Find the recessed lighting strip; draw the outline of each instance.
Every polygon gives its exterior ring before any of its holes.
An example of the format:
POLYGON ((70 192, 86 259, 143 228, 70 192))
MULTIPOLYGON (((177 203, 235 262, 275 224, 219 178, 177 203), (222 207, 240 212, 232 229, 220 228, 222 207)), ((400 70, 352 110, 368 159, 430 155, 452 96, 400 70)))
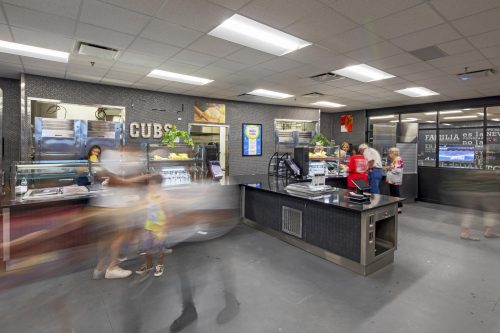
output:
POLYGON ((380 116, 370 117, 370 120, 383 119, 388 119, 393 118, 396 116, 394 115, 387 115, 385 116, 380 116))
POLYGON ((284 99, 289 98, 295 96, 289 94, 262 89, 256 89, 246 94, 248 94, 263 97, 278 99, 284 99))
POLYGON ((0 52, 29 57, 46 60, 67 63, 69 58, 69 53, 50 49, 43 48, 22 44, 0 40, 0 52))
POLYGON ((447 120, 454 119, 466 119, 477 118, 477 115, 468 115, 466 116, 456 116, 444 117, 443 119, 447 120))
POLYGON ((156 69, 152 71, 146 76, 165 80, 197 85, 204 85, 214 81, 209 79, 192 76, 177 73, 166 71, 156 69))
POLYGON ((327 107, 337 108, 347 106, 342 104, 326 101, 316 101, 318 102, 311 103, 311 105, 327 107))
POLYGON ((435 95, 439 95, 440 94, 436 92, 431 90, 424 87, 412 87, 404 89, 398 90, 394 92, 401 94, 411 97, 423 97, 435 95))
POLYGON ((235 14, 208 33, 210 35, 216 37, 242 45, 265 52, 279 56, 289 53, 307 46, 311 45, 311 43, 258 22, 240 15, 235 14))
POLYGON ((365 82, 370 82, 382 80, 392 78, 396 76, 367 65, 365 64, 360 64, 346 67, 338 70, 333 71, 333 73, 341 75, 358 81, 365 82))

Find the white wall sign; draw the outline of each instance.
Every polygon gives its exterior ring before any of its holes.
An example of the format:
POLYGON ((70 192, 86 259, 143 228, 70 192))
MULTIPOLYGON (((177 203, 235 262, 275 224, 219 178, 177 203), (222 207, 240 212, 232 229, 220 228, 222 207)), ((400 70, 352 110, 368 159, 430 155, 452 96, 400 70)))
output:
POLYGON ((131 122, 129 125, 129 134, 131 138, 141 138, 150 139, 148 138, 158 139, 162 138, 164 131, 168 131, 172 129, 172 124, 168 123, 163 125, 159 123, 143 123, 131 122))

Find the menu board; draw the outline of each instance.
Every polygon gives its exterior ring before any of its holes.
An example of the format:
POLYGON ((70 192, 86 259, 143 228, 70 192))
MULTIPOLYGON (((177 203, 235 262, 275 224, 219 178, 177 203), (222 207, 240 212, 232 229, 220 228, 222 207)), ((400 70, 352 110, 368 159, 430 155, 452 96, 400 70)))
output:
POLYGON ((262 156, 262 124, 247 124, 243 123, 242 126, 242 156, 262 156))
POLYGON ((500 128, 487 128, 486 133, 486 169, 495 170, 500 169, 500 128))

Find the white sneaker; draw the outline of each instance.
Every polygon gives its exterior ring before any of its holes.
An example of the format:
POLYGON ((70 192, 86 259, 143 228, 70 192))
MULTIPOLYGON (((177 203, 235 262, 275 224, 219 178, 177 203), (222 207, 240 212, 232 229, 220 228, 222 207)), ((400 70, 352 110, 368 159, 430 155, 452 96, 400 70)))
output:
POLYGON ((115 266, 115 267, 107 269, 105 275, 105 279, 116 279, 125 278, 129 277, 132 273, 132 271, 123 269, 121 267, 117 266, 115 266))

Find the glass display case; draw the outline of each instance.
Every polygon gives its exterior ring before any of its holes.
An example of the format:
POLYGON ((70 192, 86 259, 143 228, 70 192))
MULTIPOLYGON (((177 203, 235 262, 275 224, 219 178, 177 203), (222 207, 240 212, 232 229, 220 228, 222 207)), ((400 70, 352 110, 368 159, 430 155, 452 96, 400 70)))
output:
POLYGON ((347 165, 349 160, 349 156, 345 152, 341 151, 340 146, 335 146, 328 147, 318 146, 311 146, 309 149, 309 175, 313 176, 315 172, 327 171, 326 174, 332 176, 342 176, 346 175, 347 165))
POLYGON ((188 145, 182 144, 177 144, 173 147, 167 145, 157 144, 147 144, 146 148, 147 164, 148 173, 159 173, 164 177, 163 186, 168 186, 188 184, 194 181, 205 179, 207 170, 203 165, 203 160, 197 150, 188 145))
POLYGON ((60 161, 25 161, 13 162, 11 171, 10 182, 11 197, 15 200, 25 200, 36 199, 40 200, 49 198, 88 194, 89 189, 83 185, 90 184, 93 178, 90 164, 85 160, 64 160, 60 161))

